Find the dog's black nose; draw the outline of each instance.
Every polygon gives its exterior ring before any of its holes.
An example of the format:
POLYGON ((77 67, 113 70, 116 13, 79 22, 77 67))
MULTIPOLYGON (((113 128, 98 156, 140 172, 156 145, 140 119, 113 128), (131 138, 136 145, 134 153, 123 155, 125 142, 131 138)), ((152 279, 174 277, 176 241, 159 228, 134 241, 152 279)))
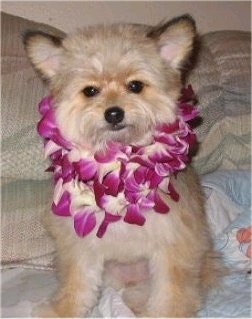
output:
POLYGON ((124 110, 117 106, 114 106, 107 109, 104 114, 106 121, 111 124, 117 124, 123 121, 124 117, 124 110))

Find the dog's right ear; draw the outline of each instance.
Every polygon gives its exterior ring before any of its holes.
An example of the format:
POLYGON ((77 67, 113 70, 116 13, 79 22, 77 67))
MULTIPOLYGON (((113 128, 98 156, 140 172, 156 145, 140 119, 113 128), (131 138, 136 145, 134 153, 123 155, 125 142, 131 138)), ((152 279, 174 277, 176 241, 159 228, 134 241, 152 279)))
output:
POLYGON ((62 39, 46 33, 39 31, 26 31, 23 35, 23 41, 28 57, 32 63, 36 70, 38 70, 45 79, 49 79, 53 77, 57 72, 60 66, 62 60, 63 52, 62 43, 62 39))
POLYGON ((169 64, 176 69, 181 69, 188 58, 192 53, 196 36, 196 25, 194 19, 190 15, 186 14, 165 22, 162 22, 156 26, 152 27, 149 31, 147 35, 150 38, 154 39, 157 45, 160 54, 163 60, 169 64))

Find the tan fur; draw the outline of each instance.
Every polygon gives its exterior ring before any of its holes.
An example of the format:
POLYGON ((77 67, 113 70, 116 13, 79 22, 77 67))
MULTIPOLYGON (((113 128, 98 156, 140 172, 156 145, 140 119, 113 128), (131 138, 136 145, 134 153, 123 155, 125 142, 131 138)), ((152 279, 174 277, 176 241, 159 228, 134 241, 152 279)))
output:
MULTIPOLYGON (((180 67, 192 50, 195 33, 195 27, 192 19, 186 15, 153 28, 142 26, 121 24, 109 26, 97 26, 86 28, 66 37, 62 42, 41 34, 28 34, 25 39, 27 53, 35 67, 48 81, 56 103, 56 120, 64 136, 73 142, 79 150, 87 148, 93 152, 104 147, 109 139, 142 145, 149 142, 151 135, 156 124, 162 122, 172 122, 176 115, 176 103, 181 87, 181 76, 180 67), (112 131, 104 118, 104 112, 111 106, 120 106, 125 112, 125 128, 119 131, 112 131), (127 83, 134 80, 142 81, 144 85, 143 91, 138 94, 127 91, 127 83), (82 91, 87 86, 99 87, 99 94, 91 98, 85 97, 82 91)), ((141 227, 122 223, 111 224, 103 239, 96 238, 95 231, 83 239, 77 237, 68 218, 57 217, 50 213, 47 217, 48 228, 55 239, 58 257, 58 267, 60 286, 56 297, 48 306, 44 305, 36 314, 45 317, 75 317, 87 315, 97 302, 102 285, 111 285, 118 289, 123 289, 123 297, 125 301, 138 316, 163 317, 188 317, 195 316, 200 307, 206 293, 208 285, 214 283, 218 269, 217 258, 211 258, 214 254, 206 220, 201 193, 197 179, 192 169, 188 168, 173 178, 173 183, 181 198, 179 202, 172 202, 165 193, 160 194, 170 207, 170 213, 165 215, 148 213, 145 225, 141 227)))

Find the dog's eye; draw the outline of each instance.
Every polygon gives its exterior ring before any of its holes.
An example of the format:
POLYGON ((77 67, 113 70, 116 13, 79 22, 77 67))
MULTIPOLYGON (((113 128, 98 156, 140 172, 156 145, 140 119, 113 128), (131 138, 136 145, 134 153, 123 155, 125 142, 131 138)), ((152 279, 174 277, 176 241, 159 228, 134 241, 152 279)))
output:
POLYGON ((84 95, 87 97, 93 97, 98 94, 99 94, 100 90, 96 87, 92 86, 88 86, 84 88, 83 91, 84 95))
POLYGON ((140 81, 134 80, 135 81, 130 81, 127 85, 127 87, 128 91, 129 91, 136 94, 140 93, 143 89, 144 85, 145 84, 140 81))

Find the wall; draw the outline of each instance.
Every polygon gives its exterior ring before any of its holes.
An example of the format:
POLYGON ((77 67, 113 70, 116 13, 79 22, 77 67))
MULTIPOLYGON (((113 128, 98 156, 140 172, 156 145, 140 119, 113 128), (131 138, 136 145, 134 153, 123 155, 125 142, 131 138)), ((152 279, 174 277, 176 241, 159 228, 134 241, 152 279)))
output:
POLYGON ((251 5, 250 1, 83 1, 79 2, 75 1, 32 1, 28 2, 16 1, 6 1, 2 3, 2 11, 16 15, 19 15, 33 20, 50 24, 67 32, 83 25, 108 22, 121 22, 119 21, 155 24, 165 17, 170 18, 181 14, 188 13, 192 14, 196 20, 201 33, 217 30, 227 29, 250 30, 251 24, 251 5))

